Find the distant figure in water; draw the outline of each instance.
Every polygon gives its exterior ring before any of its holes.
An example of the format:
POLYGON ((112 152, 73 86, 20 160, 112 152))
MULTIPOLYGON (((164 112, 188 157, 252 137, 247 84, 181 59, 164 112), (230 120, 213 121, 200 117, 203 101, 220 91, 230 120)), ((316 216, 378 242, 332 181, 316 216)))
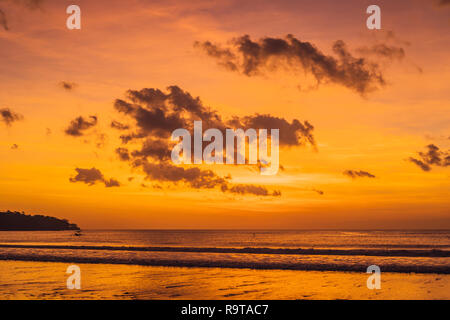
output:
POLYGON ((81 230, 77 230, 74 235, 75 236, 81 236, 82 235, 81 230))

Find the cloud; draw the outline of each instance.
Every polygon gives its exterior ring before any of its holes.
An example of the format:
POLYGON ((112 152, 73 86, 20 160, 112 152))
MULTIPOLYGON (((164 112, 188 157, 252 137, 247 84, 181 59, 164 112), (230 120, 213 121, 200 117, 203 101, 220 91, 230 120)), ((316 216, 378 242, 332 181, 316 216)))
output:
POLYGON ((0 109, 0 120, 4 122, 7 126, 11 126, 12 124, 13 123, 18 121, 23 120, 23 116, 20 114, 14 112, 8 108, 4 108, 0 109))
POLYGON ((128 149, 119 147, 120 148, 116 148, 116 153, 121 161, 126 161, 130 160, 130 157, 128 149))
POLYGON ((90 120, 86 119, 84 119, 81 115, 70 122, 70 124, 66 130, 65 129, 65 134, 77 137, 78 136, 83 136, 83 131, 84 131, 96 125, 98 120, 96 116, 89 116, 90 120))
POLYGON ((113 178, 109 179, 105 179, 101 171, 94 167, 90 169, 77 168, 74 170, 78 173, 76 175, 68 180, 73 183, 82 182, 91 186, 97 183, 104 183, 105 187, 117 187, 121 185, 117 180, 113 178))
POLYGON ((110 178, 109 180, 105 180, 103 181, 104 183, 107 188, 110 187, 119 187, 120 185, 119 181, 115 180, 117 179, 110 178))
POLYGON ((60 87, 64 89, 65 90, 70 91, 74 89, 77 85, 76 83, 66 82, 67 81, 63 81, 59 83, 60 87))
POLYGON ((128 130, 130 127, 127 125, 126 125, 114 120, 113 122, 112 120, 110 127, 119 130, 128 130))
POLYGON ((430 171, 433 166, 445 167, 450 166, 450 150, 446 151, 441 151, 440 148, 433 144, 426 145, 427 151, 425 152, 418 152, 419 159, 411 157, 407 160, 413 163, 420 167, 424 171, 430 171))
POLYGON ((171 155, 171 148, 167 140, 159 139, 148 139, 143 142, 141 150, 137 150, 132 152, 132 157, 141 157, 145 159, 148 157, 150 157, 161 160, 166 160, 170 159, 171 155))
POLYGON ((375 178, 375 175, 372 174, 366 171, 358 170, 360 171, 352 170, 347 170, 343 172, 343 174, 353 179, 359 178, 360 177, 375 178))
POLYGON ((316 189, 313 188, 312 191, 313 191, 320 195, 324 195, 324 191, 316 189))
POLYGON ((240 120, 237 118, 229 122, 230 125, 235 128, 273 129, 280 129, 280 146, 299 146, 309 144, 313 146, 317 146, 313 134, 314 126, 307 121, 303 122, 303 123, 296 119, 294 119, 290 124, 286 119, 272 116, 268 114, 263 115, 258 114, 244 117, 240 120))
POLYGON ((141 163, 143 170, 147 176, 146 178, 150 180, 165 182, 183 182, 188 184, 193 188, 197 189, 204 188, 210 189, 222 185, 226 183, 226 178, 219 177, 211 170, 202 170, 197 167, 186 168, 179 166, 174 166, 168 162, 156 163, 152 163, 145 161, 141 163))
POLYGON ((268 195, 277 196, 281 196, 281 192, 277 190, 276 190, 271 193, 269 192, 267 188, 260 186, 244 184, 237 184, 229 186, 226 184, 222 184, 222 191, 227 192, 244 195, 245 194, 251 194, 261 196, 270 196, 268 195))
POLYGON ((439 6, 443 6, 450 5, 450 0, 437 0, 437 2, 439 6))
POLYGON ((405 56, 405 51, 402 47, 398 47, 393 45, 389 45, 384 43, 379 43, 369 46, 364 46, 355 50, 360 54, 370 56, 375 56, 392 60, 402 60, 405 56))
POLYGON ((233 184, 228 181, 232 178, 230 176, 224 177, 219 176, 211 170, 203 170, 197 167, 186 168, 179 166, 175 166, 168 162, 152 163, 145 161, 144 162, 136 165, 142 165, 143 170, 146 174, 146 179, 152 181, 176 183, 183 183, 194 189, 211 189, 219 187, 222 192, 227 192, 244 195, 245 194, 250 194, 258 196, 280 196, 282 192, 278 191, 270 192, 266 187, 247 184, 233 184))
POLYGON ((193 120, 202 120, 204 130, 211 128, 217 128, 224 132, 226 128, 252 128, 256 129, 263 128, 269 129, 276 128, 280 129, 280 146, 299 146, 308 144, 315 145, 313 133, 314 127, 307 121, 303 122, 295 119, 290 122, 283 118, 273 116, 268 114, 264 115, 257 114, 240 118, 236 116, 226 121, 214 110, 204 105, 199 97, 194 97, 189 93, 176 86, 169 86, 167 95, 159 89, 147 88, 138 91, 132 90, 127 91, 127 100, 117 99, 114 104, 115 109, 119 112, 132 118, 136 124, 137 130, 121 136, 122 141, 126 143, 132 140, 145 138, 149 136, 164 139, 168 138, 175 129, 180 128, 192 129, 193 120))
POLYGON ((197 166, 187 167, 173 165, 171 161, 171 151, 174 143, 170 139, 171 134, 175 129, 184 128, 192 132, 193 121, 202 120, 203 129, 216 128, 224 132, 228 128, 280 129, 280 146, 304 146, 309 144, 315 147, 315 142, 313 133, 314 127, 307 121, 302 122, 296 119, 289 121, 283 118, 267 114, 242 117, 235 116, 225 120, 218 112, 204 105, 200 98, 194 96, 177 86, 169 86, 166 91, 154 88, 145 88, 141 90, 127 90, 125 99, 116 99, 114 103, 114 109, 131 120, 128 130, 120 136, 123 145, 133 141, 132 146, 139 145, 138 149, 132 150, 122 147, 116 148, 116 153, 122 161, 128 161, 131 167, 141 169, 145 175, 146 179, 159 183, 183 184, 195 189, 207 189, 218 188, 223 192, 238 194, 250 194, 260 196, 278 196, 282 193, 278 191, 270 191, 262 186, 232 184, 230 176, 223 177, 218 175, 213 170, 205 170, 197 166))
MULTIPOLYGON (((209 41, 203 42, 195 42, 194 46, 201 49, 209 56, 217 60, 219 64, 229 70, 249 76, 261 75, 277 69, 289 70, 298 74, 302 71, 314 77, 318 84, 331 83, 341 85, 357 92, 362 95, 380 88, 386 84, 381 71, 379 65, 364 58, 352 56, 343 40, 336 40, 332 47, 334 56, 325 54, 310 42, 300 40, 289 34, 284 38, 277 38, 265 37, 254 41, 247 35, 233 39, 229 47, 224 48, 209 41)), ((375 52, 388 54, 388 50, 379 47, 375 52)))

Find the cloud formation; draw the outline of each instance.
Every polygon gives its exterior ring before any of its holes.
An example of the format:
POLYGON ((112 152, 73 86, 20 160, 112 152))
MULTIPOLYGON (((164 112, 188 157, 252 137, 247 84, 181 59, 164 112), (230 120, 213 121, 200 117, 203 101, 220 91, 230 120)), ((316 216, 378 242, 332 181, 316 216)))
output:
POLYGON ((1 109, 0 110, 0 120, 4 122, 7 126, 11 126, 12 124, 13 123, 24 119, 22 115, 12 111, 11 109, 7 108, 3 108, 1 109))
POLYGON ((90 115, 88 119, 84 119, 81 115, 70 122, 69 126, 66 128, 65 133, 68 135, 76 137, 85 135, 84 134, 84 130, 85 131, 94 126, 97 124, 98 120, 96 116, 91 116, 90 115))
MULTIPOLYGON (((341 85, 357 92, 362 95, 380 88, 386 84, 379 65, 364 58, 354 57, 349 51, 345 43, 341 40, 335 41, 332 47, 334 56, 325 54, 310 42, 300 40, 289 34, 284 38, 265 37, 255 41, 246 35, 233 39, 228 47, 223 47, 209 41, 201 42, 195 42, 194 46, 201 49, 209 56, 216 59, 218 64, 229 70, 249 76, 253 76, 267 73, 272 70, 283 69, 299 73, 299 71, 312 75, 318 84, 331 83, 341 85)), ((369 49, 379 54, 390 55, 399 55, 400 53, 390 47, 377 47, 369 49)))
POLYGON ((117 111, 132 118, 136 125, 136 130, 121 136, 122 141, 126 143, 132 140, 145 138, 149 136, 162 139, 167 139, 175 129, 180 128, 192 129, 193 120, 202 120, 204 130, 211 128, 216 128, 224 132, 226 128, 251 128, 280 129, 280 146, 298 146, 310 144, 316 146, 313 134, 314 126, 307 121, 302 122, 296 119, 290 122, 285 119, 269 115, 262 115, 258 114, 241 118, 236 116, 226 121, 215 111, 203 104, 199 97, 194 97, 189 93, 176 86, 169 86, 167 95, 159 89, 147 88, 138 91, 134 90, 126 91, 127 100, 116 99, 114 106, 117 111))
POLYGON ((114 108, 124 116, 128 117, 134 125, 129 125, 129 130, 120 136, 123 144, 127 144, 132 141, 134 146, 137 142, 140 147, 134 150, 130 150, 122 146, 115 150, 120 160, 129 162, 132 167, 142 169, 146 176, 147 180, 177 184, 182 183, 194 189, 207 189, 218 188, 222 191, 237 194, 251 194, 261 196, 280 196, 280 191, 270 191, 263 186, 247 185, 239 185, 231 183, 231 177, 221 177, 211 170, 204 170, 197 166, 193 167, 174 166, 171 161, 171 151, 174 143, 170 140, 171 133, 176 129, 184 128, 192 132, 193 121, 202 120, 203 129, 216 128, 223 132, 228 128, 280 129, 280 146, 302 146, 309 145, 316 147, 313 133, 314 127, 307 121, 302 122, 296 119, 289 121, 283 118, 270 115, 255 115, 243 117, 237 116, 224 120, 218 112, 204 105, 200 98, 196 97, 176 86, 169 86, 166 92, 155 88, 145 88, 141 90, 127 90, 126 99, 117 99, 114 103, 114 108))
POLYGON ((120 187, 120 182, 113 178, 107 179, 106 180, 101 171, 94 167, 90 169, 77 168, 74 170, 78 173, 75 176, 69 179, 71 183, 82 182, 91 186, 97 183, 103 183, 107 187, 120 187))
POLYGON ((420 167, 424 171, 430 171, 433 166, 445 167, 450 166, 450 150, 446 151, 441 151, 440 148, 433 144, 426 145, 427 151, 425 152, 418 152, 419 159, 411 157, 408 160, 413 163, 420 167))
POLYGON ((372 174, 366 171, 358 170, 360 171, 352 170, 346 170, 342 173, 345 175, 353 179, 360 178, 360 177, 375 178, 375 175, 372 174))

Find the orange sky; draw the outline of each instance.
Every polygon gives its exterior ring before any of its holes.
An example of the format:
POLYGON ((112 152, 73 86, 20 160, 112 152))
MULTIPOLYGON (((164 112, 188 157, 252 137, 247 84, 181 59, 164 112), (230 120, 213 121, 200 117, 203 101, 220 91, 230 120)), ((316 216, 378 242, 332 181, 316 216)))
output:
POLYGON ((430 171, 424 171, 408 160, 431 143, 444 151, 450 148, 450 31, 450 5, 440 6, 430 1, 278 1, 122 1, 43 1, 35 8, 5 0, 0 0, 0 8, 5 14, 9 30, 0 27, 0 108, 8 108, 24 117, 9 126, 0 121, 0 210, 17 210, 66 218, 86 228, 450 228, 450 168, 443 166, 432 166, 430 171), (110 127, 111 121, 131 122, 113 108, 115 99, 124 99, 128 89, 157 88, 165 91, 169 85, 177 85, 225 117, 252 115, 256 113, 311 122, 314 126, 317 152, 311 146, 280 148, 280 162, 286 170, 268 177, 243 167, 222 165, 204 166, 221 176, 232 174, 232 183, 257 185, 283 192, 279 197, 224 193, 218 189, 196 189, 183 184, 162 183, 163 189, 151 187, 159 182, 149 181, 141 170, 119 160, 114 150, 121 145, 120 132, 110 127), (250 77, 219 67, 215 60, 193 46, 195 41, 209 41, 226 46, 230 40, 246 33, 254 40, 267 36, 283 38, 288 34, 313 44, 325 54, 333 56, 332 43, 342 39, 356 57, 358 48, 384 42, 404 49, 406 56, 402 60, 379 61, 387 85, 363 96, 345 86, 334 83, 323 84, 312 90, 298 90, 299 83, 312 80, 297 72, 277 70, 250 77), (107 188, 101 182, 92 186, 68 181, 75 175, 75 168, 98 168, 106 177, 120 180, 121 187, 107 188), (72 119, 97 115, 98 123, 80 138, 63 133, 72 119), (365 7, 376 2, 382 8, 382 30, 368 30, 365 25, 365 7), (66 6, 78 3, 82 12, 82 30, 66 30, 66 6), (351 179, 342 173, 346 170, 368 171, 377 177, 351 179), (72 90, 64 90, 59 84, 63 81, 76 84, 72 90))

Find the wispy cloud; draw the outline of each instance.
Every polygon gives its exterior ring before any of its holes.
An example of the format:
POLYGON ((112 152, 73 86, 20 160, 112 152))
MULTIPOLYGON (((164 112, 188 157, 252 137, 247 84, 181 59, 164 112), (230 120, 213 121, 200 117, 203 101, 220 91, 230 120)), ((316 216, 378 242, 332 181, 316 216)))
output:
POLYGON ((74 170, 78 173, 75 176, 69 179, 71 183, 80 182, 87 184, 91 186, 97 183, 103 183, 107 187, 120 187, 120 182, 113 178, 106 179, 100 171, 94 167, 90 169, 77 168, 74 170))
POLYGON ((81 116, 79 116, 70 122, 69 126, 66 128, 65 133, 68 135, 76 137, 85 135, 84 134, 84 130, 85 131, 94 126, 97 125, 98 119, 96 116, 91 116, 87 119, 81 116))
POLYGON ((20 114, 13 111, 9 108, 4 108, 0 109, 0 120, 4 122, 7 126, 11 126, 12 124, 13 123, 18 121, 23 120, 24 117, 20 114))
POLYGON ((345 175, 353 179, 366 177, 367 178, 375 178, 376 176, 366 171, 360 170, 346 170, 342 173, 345 175))
MULTIPOLYGON (((217 60, 218 64, 231 71, 240 73, 249 76, 253 76, 270 73, 271 71, 281 69, 310 74, 314 77, 318 84, 331 83, 341 85, 357 92, 362 95, 378 89, 386 84, 385 80, 380 67, 377 63, 361 57, 356 57, 351 54, 344 41, 340 40, 335 41, 332 47, 334 55, 326 55, 310 42, 300 40, 289 34, 283 38, 264 37, 258 40, 252 40, 248 34, 231 40, 229 46, 224 46, 207 41, 203 42, 195 42, 194 46, 201 49, 209 56, 217 60)), ((404 55, 403 49, 392 46, 382 45, 377 45, 372 47, 360 48, 363 52, 385 57, 402 59, 404 55)))
POLYGON ((432 168, 432 166, 436 166, 445 167, 450 166, 450 150, 446 151, 439 150, 440 148, 433 144, 431 144, 426 146, 427 151, 423 152, 418 152, 419 158, 410 157, 408 160, 413 163, 420 167, 424 171, 430 171, 432 168))

